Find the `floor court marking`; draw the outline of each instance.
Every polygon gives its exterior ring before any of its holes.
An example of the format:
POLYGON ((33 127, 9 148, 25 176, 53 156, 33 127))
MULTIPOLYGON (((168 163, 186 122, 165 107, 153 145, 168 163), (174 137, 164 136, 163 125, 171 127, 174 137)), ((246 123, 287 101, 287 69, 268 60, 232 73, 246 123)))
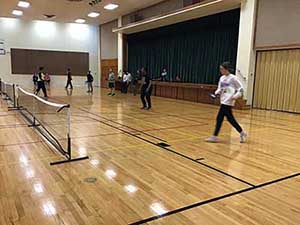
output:
MULTIPOLYGON (((150 135, 144 132, 139 132, 151 137, 155 137, 155 139, 160 140, 164 142, 168 142, 167 141, 156 137, 152 135, 150 135)), ((209 124, 204 123, 196 122, 200 124, 198 125, 194 125, 197 126, 204 126, 209 124)), ((87 112, 88 113, 97 117, 100 117, 101 119, 101 116, 97 116, 99 115, 93 113, 87 112)), ((152 131, 158 130, 166 129, 168 128, 158 128, 156 129, 152 129, 154 130, 152 131)), ((186 135, 184 132, 176 131, 178 133, 186 135)), ((194 137, 195 137, 195 139, 199 137, 189 134, 189 136, 194 137)), ((130 128, 129 126, 130 129, 135 130, 138 132, 139 130, 134 129, 136 128, 130 128)), ((153 130, 151 130, 150 129, 148 130, 141 130, 144 131, 148 131, 148 132, 153 130)), ((115 123, 120 125, 122 125, 116 122, 115 123)), ((123 125, 126 127, 129 127, 125 125, 123 125)), ((87 111, 81 110, 85 112, 87 111)), ((139 135, 141 134, 136 134, 139 135)), ((91 116, 90 118, 92 118, 91 116)), ((149 123, 151 123, 150 121, 149 123)))
POLYGON ((206 159, 204 158, 199 158, 195 159, 197 161, 201 161, 206 159))
MULTIPOLYGON (((155 143, 146 139, 133 134, 132 133, 121 129, 122 128, 116 127, 103 121, 93 118, 94 120, 104 124, 111 127, 119 130, 122 131, 127 134, 143 141, 160 148, 177 155, 196 163, 220 173, 229 177, 245 184, 253 187, 254 185, 240 178, 236 177, 221 170, 214 167, 201 162, 194 159, 190 157, 171 149, 167 147, 160 146, 158 143, 155 143)), ((92 118, 91 116, 90 118, 92 118)))
POLYGON ((219 196, 206 200, 180 208, 173 210, 163 214, 151 217, 132 223, 128 224, 131 225, 138 225, 147 223, 156 220, 175 214, 180 213, 187 210, 205 205, 225 199, 234 196, 255 190, 277 183, 290 179, 300 176, 300 173, 296 173, 286 177, 284 177, 274 180, 264 183, 251 187, 250 187, 237 191, 223 195, 219 196))
POLYGON ((167 142, 167 141, 152 135, 146 133, 137 129, 129 127, 129 126, 122 124, 106 118, 97 114, 90 112, 84 109, 78 108, 78 109, 90 114, 103 119, 108 120, 106 121, 111 122, 119 125, 130 129, 137 132, 142 133, 148 136, 161 141, 166 142, 167 142))

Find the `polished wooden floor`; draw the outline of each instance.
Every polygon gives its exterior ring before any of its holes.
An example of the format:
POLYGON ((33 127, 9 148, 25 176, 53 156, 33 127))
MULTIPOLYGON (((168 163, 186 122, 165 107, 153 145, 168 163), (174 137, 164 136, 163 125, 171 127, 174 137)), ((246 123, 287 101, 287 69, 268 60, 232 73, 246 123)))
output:
MULTIPOLYGON (((50 100, 60 102, 70 103, 72 111, 72 144, 74 155, 89 155, 89 160, 53 166, 49 166, 49 162, 62 159, 35 130, 29 127, 18 112, 8 111, 6 102, 1 100, 0 112, 0 225, 102 225, 142 224, 187 225, 231 225, 235 224, 250 225, 300 225, 300 115, 257 110, 247 111, 235 111, 235 115, 249 135, 248 143, 240 144, 238 134, 225 122, 218 144, 210 144, 203 141, 213 130, 215 118, 218 108, 214 106, 161 98, 153 98, 154 108, 150 111, 141 111, 138 96, 116 94, 113 98, 106 95, 107 89, 96 90, 93 96, 88 95, 83 89, 76 88, 70 97, 63 89, 52 90, 50 100), (168 143, 170 147, 158 146, 157 143, 168 143), (97 178, 91 184, 87 178, 97 178)), ((64 126, 50 116, 47 122, 48 127, 59 136, 64 126)))

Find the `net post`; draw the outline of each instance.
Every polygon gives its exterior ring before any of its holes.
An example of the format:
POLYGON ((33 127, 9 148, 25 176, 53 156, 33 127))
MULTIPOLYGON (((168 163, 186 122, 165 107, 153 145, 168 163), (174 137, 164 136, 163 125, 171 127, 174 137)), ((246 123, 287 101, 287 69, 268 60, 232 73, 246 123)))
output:
POLYGON ((13 90, 11 91, 13 91, 12 96, 13 94, 11 101, 13 101, 13 105, 12 107, 8 107, 8 109, 9 111, 14 110, 18 110, 19 108, 17 106, 17 101, 16 103, 17 99, 17 92, 16 94, 17 88, 16 90, 17 85, 13 83, 12 86, 13 90))
POLYGON ((16 108, 16 95, 15 84, 13 84, 13 107, 16 108))
POLYGON ((4 98, 5 96, 4 100, 8 100, 7 91, 6 82, 4 82, 4 98))
POLYGON ((71 147, 71 139, 70 135, 71 136, 70 132, 71 118, 70 107, 69 105, 67 112, 67 143, 68 141, 67 146, 67 150, 68 158, 70 159, 72 158, 71 147))
POLYGON ((19 90, 18 85, 16 85, 16 89, 15 93, 16 97, 16 105, 17 109, 20 109, 19 102, 19 90))
POLYGON ((67 111, 67 152, 65 156, 68 158, 65 160, 55 162, 51 162, 50 164, 51 166, 56 165, 73 162, 84 160, 86 160, 90 158, 87 156, 76 158, 72 158, 72 154, 71 139, 71 133, 70 129, 71 123, 71 112, 70 107, 68 104, 67 111))

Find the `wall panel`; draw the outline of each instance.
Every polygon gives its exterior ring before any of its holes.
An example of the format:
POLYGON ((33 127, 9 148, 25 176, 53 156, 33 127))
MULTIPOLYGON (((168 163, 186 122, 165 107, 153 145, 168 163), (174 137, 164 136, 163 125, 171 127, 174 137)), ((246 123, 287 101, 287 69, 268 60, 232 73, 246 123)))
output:
POLYGON ((299 28, 300 14, 300 0, 258 0, 257 24, 256 33, 256 48, 274 48, 291 47, 300 46, 300 32, 299 28))
POLYGON ((41 66, 45 68, 45 71, 52 75, 65 75, 68 68, 72 68, 71 69, 73 76, 85 76, 89 68, 89 53, 78 52, 53 51, 25 49, 21 49, 11 48, 11 60, 12 74, 29 74, 31 75, 35 72, 37 72, 39 67, 41 66))
POLYGON ((299 63, 300 59, 300 49, 296 49, 292 50, 263 51, 258 52, 255 84, 254 101, 253 105, 255 108, 284 111, 300 113, 300 102, 299 98, 300 94, 300 67, 299 63))

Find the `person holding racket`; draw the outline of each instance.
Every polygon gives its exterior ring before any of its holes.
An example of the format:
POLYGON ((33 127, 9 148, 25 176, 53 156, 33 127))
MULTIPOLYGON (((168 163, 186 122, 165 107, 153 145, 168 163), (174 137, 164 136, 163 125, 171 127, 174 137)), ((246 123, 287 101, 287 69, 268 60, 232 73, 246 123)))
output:
POLYGON ((220 65, 220 72, 222 76, 219 81, 218 88, 215 92, 215 96, 220 95, 220 100, 221 104, 220 109, 217 116, 215 130, 213 135, 205 140, 208 142, 214 143, 218 142, 218 136, 225 116, 229 122, 237 131, 240 135, 240 142, 242 143, 246 142, 247 134, 243 130, 233 115, 232 111, 232 107, 235 105, 235 101, 243 95, 243 87, 241 83, 238 78, 234 75, 230 73, 231 67, 229 62, 225 62, 220 65))

